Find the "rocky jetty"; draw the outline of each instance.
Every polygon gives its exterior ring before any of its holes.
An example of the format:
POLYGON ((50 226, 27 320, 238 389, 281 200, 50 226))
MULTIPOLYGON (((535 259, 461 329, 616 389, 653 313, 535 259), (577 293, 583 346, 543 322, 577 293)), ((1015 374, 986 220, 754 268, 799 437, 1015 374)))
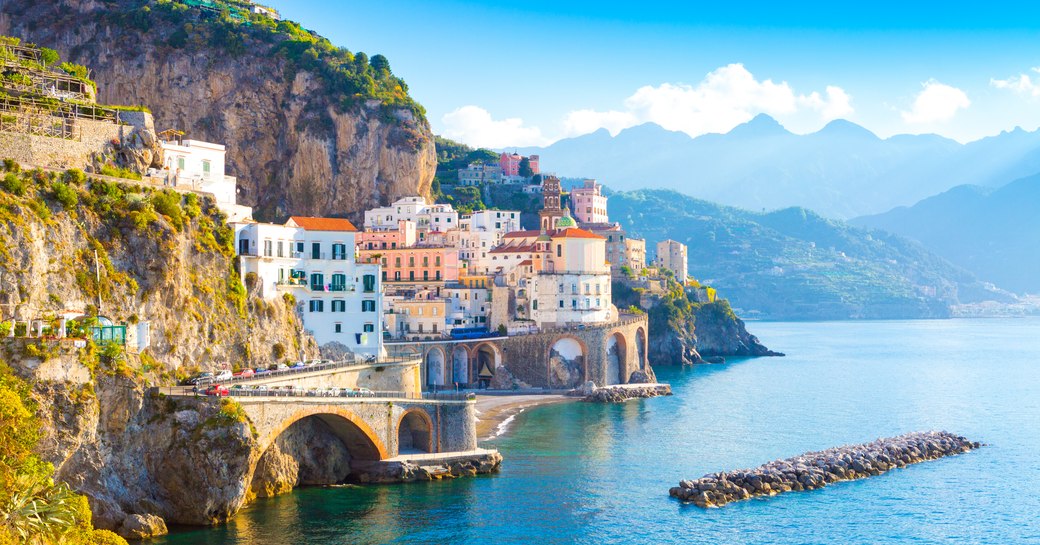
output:
POLYGON ((708 474, 694 481, 682 480, 679 486, 670 489, 670 495, 701 507, 716 507, 757 496, 771 496, 782 492, 818 489, 835 482, 852 480, 881 474, 889 470, 920 462, 966 452, 981 447, 980 443, 944 431, 932 432, 916 432, 863 444, 844 446, 770 462, 754 469, 708 474))
POLYGON ((598 402, 603 403, 617 403, 637 398, 646 398, 669 395, 673 395, 669 384, 626 384, 599 388, 585 389, 584 394, 584 401, 598 402))
POLYGON ((354 462, 355 477, 358 482, 366 484, 385 484, 407 482, 428 481, 494 473, 500 469, 502 458, 500 452, 491 450, 467 455, 453 456, 442 459, 421 461, 417 460, 361 462, 354 462))

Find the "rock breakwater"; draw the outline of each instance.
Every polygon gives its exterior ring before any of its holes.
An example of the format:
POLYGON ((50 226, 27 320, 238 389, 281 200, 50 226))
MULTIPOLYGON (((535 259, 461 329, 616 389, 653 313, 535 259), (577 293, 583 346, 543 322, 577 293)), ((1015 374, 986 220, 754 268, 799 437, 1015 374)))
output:
POLYGON ((646 398, 669 395, 673 395, 669 384, 629 384, 627 385, 618 385, 593 389, 591 392, 586 392, 584 399, 586 401, 605 403, 617 403, 637 398, 646 398))
POLYGON ((708 474, 694 481, 682 480, 679 486, 670 489, 671 496, 701 507, 716 507, 757 496, 771 496, 783 492, 818 489, 835 482, 852 480, 881 474, 889 470, 920 462, 966 452, 979 448, 981 444, 944 431, 916 432, 866 443, 838 447, 771 462, 756 468, 708 474))

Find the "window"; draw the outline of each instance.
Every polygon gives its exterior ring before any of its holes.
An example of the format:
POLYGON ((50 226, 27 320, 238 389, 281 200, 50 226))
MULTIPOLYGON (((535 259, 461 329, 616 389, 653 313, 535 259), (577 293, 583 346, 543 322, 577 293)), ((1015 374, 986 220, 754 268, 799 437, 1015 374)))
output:
POLYGON ((561 295, 564 291, 564 284, 562 283, 561 282, 558 286, 558 293, 561 293, 561 295))
POLYGON ((208 160, 203 159, 205 160, 202 160, 202 164, 203 176, 208 178, 211 172, 211 162, 208 160))
POLYGON ((395 258, 395 267, 401 267, 401 259, 399 256, 395 258))
POLYGON ((438 325, 437 323, 433 323, 432 326, 432 332, 434 333, 438 333, 438 325))
POLYGON ((429 279, 429 271, 427 270, 423 270, 423 279, 424 281, 428 281, 429 279))
POLYGON ((413 271, 409 271, 409 279, 410 281, 414 281, 415 279, 415 272, 413 271))
POLYGON ((342 331, 342 324, 340 323, 335 323, 334 326, 334 332, 337 333, 341 333, 342 331))
POLYGON ((382 281, 385 282, 388 280, 388 272, 385 270, 383 270, 382 273, 382 281))
POLYGON ((331 301, 331 312, 345 312, 346 308, 345 301, 337 299, 331 301))
POLYGON ((177 167, 180 171, 185 169, 185 158, 183 157, 178 157, 177 160, 177 167))
POLYGON ((370 332, 374 332, 374 324, 370 323, 365 323, 363 326, 363 332, 370 333, 370 332))
POLYGON ((562 245, 557 245, 557 257, 562 257, 562 245))
POLYGON ((346 278, 345 274, 340 273, 332 274, 331 283, 331 291, 346 291, 346 278))
POLYGON ((268 239, 264 239, 264 255, 268 257, 272 256, 272 241, 268 239))
POLYGON ((367 274, 363 276, 363 287, 364 291, 370 293, 375 291, 376 278, 375 275, 367 274))
POLYGON ((435 273, 435 277, 438 282, 441 278, 441 271, 439 270, 438 269, 435 273))
POLYGON ((559 308, 564 308, 564 302, 563 300, 559 300, 559 308))
POLYGON ((302 257, 302 255, 304 251, 304 242, 300 241, 296 242, 296 251, 299 256, 297 257, 302 257))
POLYGON ((538 300, 534 300, 532 303, 532 310, 538 310, 538 300))
POLYGON ((436 256, 435 259, 435 266, 438 266, 438 268, 441 264, 441 258, 440 256, 436 256))
POLYGON ((572 309, 576 309, 577 307, 577 301, 576 299, 572 299, 572 309))
POLYGON ((428 267, 429 265, 429 257, 427 256, 423 256, 422 263, 422 264, 424 267, 428 267))
POLYGON ((433 307, 432 310, 432 314, 433 316, 437 316, 438 315, 438 311, 437 307, 433 307))
POLYGON ((401 279, 401 272, 399 271, 395 271, 395 281, 400 281, 401 279))
POLYGON ((346 260, 346 245, 342 243, 336 243, 332 245, 332 258, 335 260, 346 260))
POLYGON ((362 312, 375 312, 375 300, 362 300, 362 312))
POLYGON ((324 291, 324 281, 322 273, 312 273, 311 276, 311 290, 316 291, 324 291))
POLYGON ((309 300, 309 309, 311 313, 319 312, 323 312, 323 300, 318 299, 316 300, 309 300))
POLYGON ((321 259, 320 243, 314 241, 312 244, 311 259, 321 259))
POLYGON ((283 241, 278 241, 277 244, 277 256, 280 257, 285 257, 284 254, 284 245, 283 241))
POLYGON ((410 267, 414 267, 415 265, 415 260, 414 256, 409 256, 408 261, 408 266, 410 267))

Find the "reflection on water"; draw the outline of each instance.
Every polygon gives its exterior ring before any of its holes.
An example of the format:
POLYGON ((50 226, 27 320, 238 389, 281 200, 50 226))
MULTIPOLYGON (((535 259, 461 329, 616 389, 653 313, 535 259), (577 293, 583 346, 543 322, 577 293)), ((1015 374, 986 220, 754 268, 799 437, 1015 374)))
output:
POLYGON ((537 543, 642 544, 673 543, 1039 543, 1040 468, 1035 459, 1040 446, 1040 320, 957 320, 928 322, 756 323, 751 327, 767 346, 790 354, 785 358, 765 358, 683 369, 658 368, 658 377, 672 383, 676 396, 609 405, 568 402, 524 411, 506 436, 493 442, 505 455, 502 473, 492 476, 392 486, 301 489, 288 496, 259 501, 225 527, 179 531, 159 544, 537 543), (680 480, 715 471, 747 467, 805 452, 910 431, 944 428, 990 444, 982 450, 816 491, 738 503, 710 511, 682 505, 669 498, 666 490, 680 480))

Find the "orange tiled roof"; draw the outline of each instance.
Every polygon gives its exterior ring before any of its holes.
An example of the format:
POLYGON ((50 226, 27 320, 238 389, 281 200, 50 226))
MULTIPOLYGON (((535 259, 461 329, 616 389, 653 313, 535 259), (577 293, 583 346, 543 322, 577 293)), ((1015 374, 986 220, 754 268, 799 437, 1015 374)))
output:
POLYGON ((297 216, 291 216, 290 219, 298 226, 310 231, 344 231, 355 232, 359 230, 348 220, 340 218, 325 218, 297 216))
POLYGON ((518 231, 506 233, 503 238, 514 238, 535 237, 539 236, 542 232, 538 230, 525 230, 523 231, 518 231))
POLYGON ((586 230, 578 228, 566 228, 551 235, 555 238, 579 238, 600 239, 604 239, 606 238, 586 230))

